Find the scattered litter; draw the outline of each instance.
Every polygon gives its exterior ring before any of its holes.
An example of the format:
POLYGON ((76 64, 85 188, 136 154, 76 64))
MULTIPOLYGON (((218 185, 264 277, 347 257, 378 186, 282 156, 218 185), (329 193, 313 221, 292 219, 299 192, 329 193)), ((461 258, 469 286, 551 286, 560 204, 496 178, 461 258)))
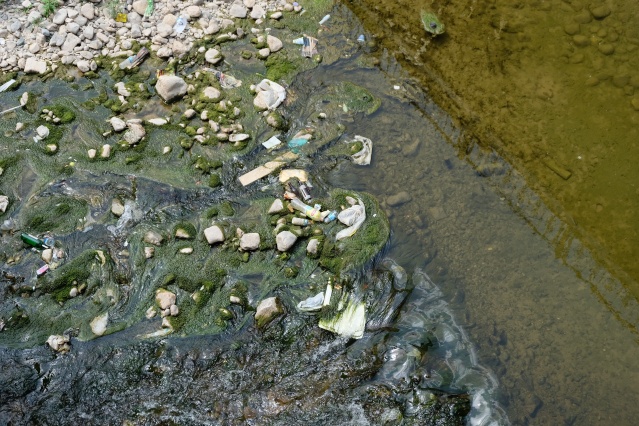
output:
POLYGON ((309 218, 315 221, 322 221, 323 219, 321 209, 321 205, 317 204, 313 207, 306 204, 302 201, 297 198, 295 198, 290 201, 292 207, 297 210, 305 214, 309 218))
POLYGON ((36 275, 39 277, 45 274, 49 269, 49 265, 45 264, 36 271, 36 275))
POLYGON ((129 69, 134 68, 141 64, 145 57, 150 53, 146 47, 142 47, 136 55, 127 58, 119 64, 119 69, 125 69, 125 68, 129 69))
POLYGON ((263 146, 268 149, 273 148, 281 144, 282 142, 275 136, 273 136, 266 141, 262 143, 263 146))
POLYGON ((308 205, 296 197, 290 200, 290 204, 294 209, 299 211, 305 214, 309 218, 315 221, 323 221, 327 223, 335 219, 335 213, 328 210, 324 211, 321 211, 322 205, 316 204, 312 207, 308 205))
POLYGON ((286 169, 281 171, 279 177, 279 181, 282 183, 286 182, 291 179, 294 178, 298 179, 301 182, 306 182, 308 178, 308 175, 306 171, 301 169, 286 169))
POLYGON ((434 36, 444 33, 446 27, 439 20, 437 16, 431 12, 429 12, 422 10, 420 13, 422 23, 425 30, 430 33, 434 36))
POLYGON ((222 88, 227 89, 235 88, 241 86, 242 82, 234 77, 227 74, 225 74, 220 71, 210 68, 203 68, 203 71, 210 72, 214 74, 219 81, 222 88))
POLYGON ((2 115, 11 111, 21 108, 24 105, 18 105, 20 106, 13 107, 8 109, 1 112, 0 111, 0 115, 2 115))
POLYGON ((332 280, 330 277, 325 291, 323 306, 329 306, 332 296, 332 280))
POLYGON ((255 88, 256 92, 256 96, 253 103, 259 110, 273 110, 279 106, 286 98, 286 89, 282 86, 268 79, 263 79, 255 88))
POLYGON ((399 85, 395 85, 393 86, 394 90, 400 90, 401 87, 399 85))
POLYGON ((307 57, 311 57, 314 55, 318 54, 317 46, 318 40, 315 38, 304 35, 303 39, 302 56, 307 57))
POLYGON ((338 213, 337 219, 342 223, 349 227, 338 232, 335 238, 336 240, 340 240, 352 236, 362 225, 366 218, 365 208, 363 202, 358 197, 358 204, 355 204, 355 200, 352 200, 352 206, 338 213))
POLYGON ((44 249, 49 248, 43 241, 36 237, 30 234, 26 233, 21 233, 21 238, 24 243, 32 247, 39 249, 44 249))
POLYGON ((287 143, 288 147, 292 149, 290 150, 295 153, 299 152, 299 149, 303 146, 308 142, 308 139, 304 138, 294 138, 287 143))
POLYGON ((324 25, 330 18, 331 17, 330 14, 325 15, 319 22, 319 25, 324 25))
POLYGON ((365 329, 366 319, 365 303, 361 301, 357 301, 349 300, 349 301, 345 308, 330 319, 324 318, 319 321, 319 327, 323 329, 327 330, 348 338, 360 339, 363 335, 365 329))
POLYGON ((3 84, 4 85, 0 86, 0 93, 5 91, 11 87, 16 81, 15 79, 11 79, 3 84))
POLYGON ((185 29, 187 25, 186 19, 184 17, 180 16, 177 19, 175 24, 173 28, 176 34, 181 34, 185 29))
POLYGON ((152 0, 147 0, 147 6, 145 10, 144 17, 147 18, 151 17, 154 11, 154 1, 152 0))
POLYGON ((118 22, 123 23, 127 23, 127 14, 123 13, 118 13, 116 16, 115 21, 118 22))
POLYGON ((365 36, 362 34, 358 36, 357 41, 362 43, 365 42, 365 36))
POLYGON ((294 225, 303 226, 308 226, 311 222, 307 219, 296 217, 295 217, 291 219, 291 223, 294 225))
POLYGON ((370 139, 357 135, 356 134, 355 141, 361 142, 363 146, 360 151, 352 155, 352 159, 355 164, 360 165, 369 165, 371 161, 372 151, 372 142, 370 139))
POLYGON ((310 193, 309 189, 310 187, 304 184, 301 184, 299 187, 299 191, 304 201, 308 201, 312 200, 312 196, 310 193))
POLYGON ((293 41, 294 44, 300 45, 304 45, 304 38, 302 37, 295 39, 293 41))
POLYGON ((298 158, 296 154, 289 152, 279 157, 278 157, 273 161, 268 162, 239 177, 239 179, 243 186, 246 186, 270 174, 276 170, 283 166, 289 162, 294 160, 298 158))
POLYGON ((308 312, 318 311, 322 308, 324 300, 324 293, 322 292, 314 296, 306 299, 302 301, 297 304, 297 309, 301 311, 308 312))

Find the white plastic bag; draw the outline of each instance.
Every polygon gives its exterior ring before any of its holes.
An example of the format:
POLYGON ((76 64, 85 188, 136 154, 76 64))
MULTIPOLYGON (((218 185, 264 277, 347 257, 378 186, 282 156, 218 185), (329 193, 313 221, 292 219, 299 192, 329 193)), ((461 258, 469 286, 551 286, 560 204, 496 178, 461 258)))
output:
POLYGON ((342 223, 348 226, 348 228, 344 229, 337 233, 336 240, 340 240, 352 236, 362 225, 366 218, 365 208, 361 199, 358 199, 358 204, 355 204, 348 208, 342 211, 338 215, 338 220, 342 223))

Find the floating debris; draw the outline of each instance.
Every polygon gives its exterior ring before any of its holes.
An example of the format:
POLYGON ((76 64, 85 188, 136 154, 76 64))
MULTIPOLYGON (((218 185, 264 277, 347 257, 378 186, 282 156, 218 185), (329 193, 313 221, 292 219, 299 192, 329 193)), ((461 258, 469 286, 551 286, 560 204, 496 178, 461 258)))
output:
POLYGON ((423 24, 425 30, 435 36, 444 33, 445 27, 439 20, 437 16, 431 12, 427 12, 422 10, 421 13, 421 20, 423 24))

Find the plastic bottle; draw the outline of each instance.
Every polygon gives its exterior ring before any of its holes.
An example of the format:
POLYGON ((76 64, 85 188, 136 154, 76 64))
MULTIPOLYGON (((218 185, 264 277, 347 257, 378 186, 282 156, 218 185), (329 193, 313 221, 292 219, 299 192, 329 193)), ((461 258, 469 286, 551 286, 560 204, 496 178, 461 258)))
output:
POLYGON ((309 225, 310 221, 307 219, 305 219, 296 217, 292 219, 292 224, 294 225, 305 226, 309 225))
POLYGON ((330 15, 326 15, 319 21, 319 25, 323 25, 325 23, 330 19, 330 15))
POLYGON ((184 17, 180 16, 177 19, 175 24, 173 28, 176 34, 181 34, 184 30, 186 27, 186 21, 184 17))
POLYGON ((135 56, 130 56, 124 60, 119 64, 119 68, 122 69, 129 68, 133 63, 135 59, 135 56))
POLYGON ((334 221, 337 217, 337 212, 335 211, 330 211, 323 220, 326 224, 327 223, 334 221))
POLYGON ((313 220, 318 221, 322 220, 321 206, 316 204, 313 208, 309 206, 297 198, 292 199, 290 202, 291 206, 295 209, 303 213, 308 217, 313 220))

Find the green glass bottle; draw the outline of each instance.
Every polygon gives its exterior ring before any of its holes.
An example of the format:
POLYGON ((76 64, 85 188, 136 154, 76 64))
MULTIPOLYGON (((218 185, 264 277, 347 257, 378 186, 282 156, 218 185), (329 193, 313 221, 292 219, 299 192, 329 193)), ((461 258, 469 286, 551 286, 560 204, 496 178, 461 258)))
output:
POLYGON ((38 249, 42 249, 46 248, 44 242, 36 237, 32 235, 25 233, 21 233, 21 238, 23 242, 30 246, 34 247, 38 249))

